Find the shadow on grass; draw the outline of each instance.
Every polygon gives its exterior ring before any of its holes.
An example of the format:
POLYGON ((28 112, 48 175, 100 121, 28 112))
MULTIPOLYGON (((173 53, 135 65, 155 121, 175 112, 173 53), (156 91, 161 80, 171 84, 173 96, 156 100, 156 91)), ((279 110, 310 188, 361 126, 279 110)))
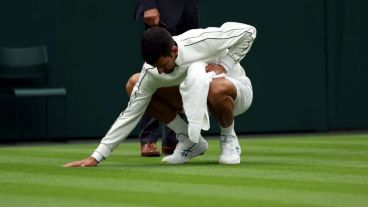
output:
POLYGON ((248 166, 264 166, 275 165, 275 162, 267 161, 245 161, 243 162, 239 165, 248 166))
POLYGON ((176 164, 178 165, 171 164, 167 164, 160 162, 151 163, 153 162, 147 163, 124 163, 104 164, 100 165, 100 167, 117 168, 128 168, 132 167, 137 168, 147 168, 151 167, 164 168, 176 168, 180 167, 184 168, 189 167, 202 167, 206 166, 217 167, 215 166, 222 167, 226 167, 230 168, 235 167, 239 167, 243 168, 254 166, 266 166, 273 165, 275 164, 271 162, 255 161, 244 161, 239 164, 232 165, 220 164, 216 161, 196 161, 183 164, 176 164))
POLYGON ((211 165, 211 166, 215 165, 219 165, 217 162, 213 161, 205 161, 203 162, 191 162, 183 164, 166 164, 161 162, 153 163, 130 163, 112 164, 103 164, 100 166, 109 167, 147 167, 151 166, 164 167, 177 167, 184 166, 182 167, 189 166, 202 166, 211 165))

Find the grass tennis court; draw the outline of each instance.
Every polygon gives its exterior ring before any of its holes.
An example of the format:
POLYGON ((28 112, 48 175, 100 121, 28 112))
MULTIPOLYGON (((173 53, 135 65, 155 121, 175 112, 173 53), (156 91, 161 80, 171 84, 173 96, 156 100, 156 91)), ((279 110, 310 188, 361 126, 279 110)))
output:
POLYGON ((219 147, 218 141, 214 139, 209 140, 209 151, 203 156, 196 158, 187 164, 178 166, 168 166, 160 163, 161 158, 140 158, 138 141, 123 143, 114 153, 97 168, 65 168, 59 167, 66 162, 84 158, 92 152, 98 143, 92 144, 65 144, 45 146, 0 146, 0 206, 78 206, 82 207, 109 206, 186 206, 273 206, 320 206, 343 207, 368 206, 368 134, 343 134, 339 135, 308 135, 261 137, 240 139, 243 151, 241 164, 236 166, 218 165, 219 147))

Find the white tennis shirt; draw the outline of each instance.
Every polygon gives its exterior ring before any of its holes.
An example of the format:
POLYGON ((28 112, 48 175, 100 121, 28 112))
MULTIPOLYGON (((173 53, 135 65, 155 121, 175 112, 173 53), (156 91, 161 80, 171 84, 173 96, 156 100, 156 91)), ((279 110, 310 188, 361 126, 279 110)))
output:
POLYGON ((174 86, 178 86, 186 79, 189 66, 197 62, 214 63, 223 65, 227 72, 227 76, 238 79, 246 76, 244 69, 239 63, 248 52, 256 36, 256 29, 252 26, 245 24, 232 22, 228 22, 219 27, 211 27, 204 29, 194 29, 173 37, 178 46, 178 55, 175 62, 177 66, 171 74, 159 74, 156 68, 146 63, 143 66, 137 84, 135 85, 126 109, 121 113, 102 140, 100 144, 91 156, 100 161, 108 157, 111 153, 121 142, 125 140, 138 123, 145 112, 152 96, 158 88, 174 86))

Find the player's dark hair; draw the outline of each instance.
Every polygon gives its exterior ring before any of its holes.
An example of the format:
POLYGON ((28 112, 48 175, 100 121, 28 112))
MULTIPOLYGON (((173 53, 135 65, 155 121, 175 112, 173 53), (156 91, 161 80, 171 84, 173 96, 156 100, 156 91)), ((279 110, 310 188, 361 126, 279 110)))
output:
POLYGON ((158 27, 153 27, 148 29, 143 33, 143 35, 141 41, 141 53, 143 58, 147 63, 152 65, 162 56, 170 56, 172 47, 175 43, 171 35, 166 29, 158 27))

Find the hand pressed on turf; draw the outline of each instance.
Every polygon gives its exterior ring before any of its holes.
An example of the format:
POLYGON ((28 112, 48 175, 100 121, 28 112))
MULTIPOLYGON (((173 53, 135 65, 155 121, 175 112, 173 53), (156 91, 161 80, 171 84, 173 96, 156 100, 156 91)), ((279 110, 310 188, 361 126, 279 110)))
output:
POLYGON ((68 163, 64 164, 63 167, 93 167, 97 166, 98 163, 96 159, 90 156, 85 159, 81 160, 68 163))

